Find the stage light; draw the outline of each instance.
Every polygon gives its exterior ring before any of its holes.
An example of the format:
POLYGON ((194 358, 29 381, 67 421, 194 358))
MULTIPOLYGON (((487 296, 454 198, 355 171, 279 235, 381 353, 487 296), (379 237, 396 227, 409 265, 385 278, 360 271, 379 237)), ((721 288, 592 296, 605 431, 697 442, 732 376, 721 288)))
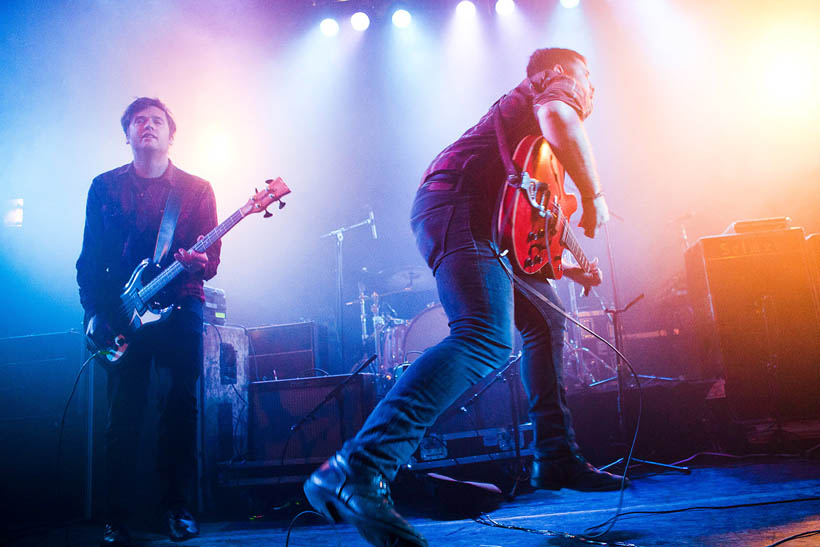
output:
POLYGON ((580 0, 560 0, 561 5, 566 8, 574 8, 578 6, 580 2, 580 0))
POLYGON ((365 30, 369 27, 370 23, 370 18, 366 13, 362 12, 357 12, 352 15, 350 20, 352 27, 356 30, 361 32, 365 30))
POLYGON ((406 28, 411 24, 412 18, 411 14, 406 10, 402 9, 398 9, 393 13, 392 17, 392 21, 395 26, 401 28, 406 28))
POLYGON ((515 8, 515 4, 514 0, 498 0, 495 5, 495 9, 498 14, 503 15, 508 15, 512 13, 515 8))
POLYGON ((472 1, 468 0, 461 0, 456 7, 456 13, 458 17, 465 18, 471 18, 475 16, 476 12, 476 6, 472 1))
POLYGON ((322 33, 326 36, 331 37, 337 35, 339 31, 339 26, 338 22, 334 19, 330 18, 323 19, 320 24, 320 29, 322 33))
POLYGON ((18 228, 23 226, 23 205, 24 201, 23 198, 14 198, 6 201, 3 217, 3 223, 6 228, 18 228))

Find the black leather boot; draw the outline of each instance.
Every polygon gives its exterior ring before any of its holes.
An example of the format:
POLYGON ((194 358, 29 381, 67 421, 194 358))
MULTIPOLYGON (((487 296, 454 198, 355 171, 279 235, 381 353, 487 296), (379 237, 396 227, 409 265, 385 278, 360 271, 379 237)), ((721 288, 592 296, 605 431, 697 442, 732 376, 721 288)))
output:
POLYGON ((172 541, 183 541, 195 537, 199 535, 199 527, 196 520, 188 510, 180 509, 171 510, 166 513, 166 517, 169 528, 169 536, 172 541))
POLYGON ((341 455, 337 454, 323 464, 304 484, 304 491, 310 504, 319 512, 335 522, 346 521, 354 525, 365 539, 372 544, 381 547, 426 547, 428 543, 404 518, 396 512, 386 479, 379 473, 359 468, 353 469, 341 455))
POLYGON ((131 534, 127 527, 118 523, 111 522, 105 524, 103 537, 99 544, 103 547, 121 547, 131 545, 131 534))
POLYGON ((599 470, 586 461, 582 456, 576 454, 551 460, 533 460, 530 484, 536 488, 552 490, 558 490, 565 488, 581 491, 612 491, 620 489, 622 480, 627 487, 631 482, 622 476, 599 470))

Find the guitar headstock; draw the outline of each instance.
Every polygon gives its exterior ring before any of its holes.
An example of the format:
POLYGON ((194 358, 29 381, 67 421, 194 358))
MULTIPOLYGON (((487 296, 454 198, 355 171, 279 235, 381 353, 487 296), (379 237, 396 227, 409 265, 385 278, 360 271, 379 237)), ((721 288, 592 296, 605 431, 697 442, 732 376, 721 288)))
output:
POLYGON ((280 176, 276 178, 267 180, 265 188, 256 192, 241 209, 243 216, 250 214, 265 211, 265 218, 272 215, 267 211, 267 207, 273 203, 278 201, 280 210, 286 204, 280 200, 291 191, 280 176))

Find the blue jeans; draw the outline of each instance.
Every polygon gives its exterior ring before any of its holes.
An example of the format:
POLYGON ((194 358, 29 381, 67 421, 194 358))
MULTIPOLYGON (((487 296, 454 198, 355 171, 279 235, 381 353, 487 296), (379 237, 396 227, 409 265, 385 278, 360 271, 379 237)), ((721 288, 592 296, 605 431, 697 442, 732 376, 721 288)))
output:
MULTIPOLYGON (((431 176, 420 189, 413 206, 411 223, 419 249, 433 271, 442 305, 449 319, 450 333, 442 342, 426 350, 407 370, 373 411, 357 435, 346 443, 341 452, 352 464, 379 471, 390 481, 416 449, 427 429, 465 390, 508 361, 513 347, 514 327, 518 328, 523 338, 522 379, 529 401, 529 414, 535 429, 534 450, 537 459, 560 458, 576 450, 575 437, 566 403, 561 371, 565 319, 547 305, 515 288, 509 274, 509 260, 495 252, 490 233, 493 204, 479 184, 456 173, 431 176)), ((560 306, 556 291, 547 281, 528 279, 529 285, 560 306)))

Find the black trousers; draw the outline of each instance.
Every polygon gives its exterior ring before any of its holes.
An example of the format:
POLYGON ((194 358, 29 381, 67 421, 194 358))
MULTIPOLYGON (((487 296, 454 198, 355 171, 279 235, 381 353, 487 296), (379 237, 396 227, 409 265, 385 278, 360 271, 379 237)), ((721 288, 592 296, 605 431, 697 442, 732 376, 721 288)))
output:
POLYGON ((165 322, 145 327, 135 336, 123 361, 107 369, 108 419, 104 437, 105 447, 106 519, 115 522, 127 519, 133 512, 136 469, 143 423, 148 399, 152 365, 157 366, 157 372, 168 377, 167 388, 160 393, 160 408, 157 468, 163 488, 162 509, 189 507, 196 471, 197 380, 200 374, 202 359, 202 331, 203 325, 202 304, 197 298, 189 297, 180 302, 165 322))

